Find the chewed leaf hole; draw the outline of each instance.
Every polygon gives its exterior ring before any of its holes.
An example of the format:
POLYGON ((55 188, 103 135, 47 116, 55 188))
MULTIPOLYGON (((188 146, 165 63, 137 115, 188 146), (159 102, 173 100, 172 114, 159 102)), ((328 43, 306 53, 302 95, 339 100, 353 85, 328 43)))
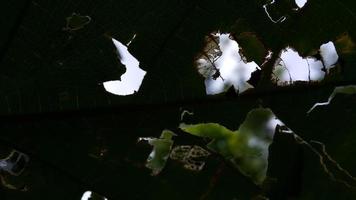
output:
POLYGON ((321 46, 319 51, 325 66, 327 70, 328 70, 334 67, 334 66, 337 62, 339 58, 339 57, 337 53, 336 48, 333 42, 329 41, 331 42, 326 43, 322 45, 321 46))
POLYGON ((199 146, 193 145, 195 146, 185 145, 180 145, 182 146, 178 146, 174 147, 170 154, 170 158, 173 160, 176 160, 182 163, 184 168, 188 170, 195 171, 200 171, 204 168, 205 164, 205 163, 204 159, 210 155, 210 152, 206 151, 206 150, 199 146))
POLYGON ((295 0, 295 2, 300 9, 304 7, 307 2, 307 0, 295 0))
POLYGON ((114 39, 112 39, 112 40, 114 44, 117 49, 118 57, 119 58, 121 63, 126 66, 126 72, 121 76, 121 80, 116 80, 104 82, 103 84, 106 91, 116 95, 126 96, 127 95, 131 95, 138 91, 146 74, 146 71, 142 70, 139 66, 139 61, 128 51, 128 47, 123 44, 120 42, 114 39))
POLYGON ((198 56, 196 60, 196 65, 200 74, 205 77, 205 81, 206 93, 209 95, 213 95, 225 92, 231 87, 233 86, 237 92, 241 93, 250 88, 254 87, 247 82, 251 77, 251 73, 259 69, 259 66, 254 62, 244 62, 245 59, 239 53, 240 48, 238 43, 230 38, 230 34, 226 33, 213 33, 206 37, 206 45, 202 52, 198 56))
POLYGON ((24 170, 26 166, 30 159, 29 156, 23 153, 16 150, 13 150, 8 157, 4 158, 5 159, 0 159, 0 171, 4 171, 14 176, 19 176, 24 170))
POLYGON ((108 200, 108 199, 100 195, 90 191, 86 191, 81 198, 81 200, 108 200))
POLYGON ((279 86, 280 85, 290 84, 296 81, 319 81, 323 79, 325 74, 322 70, 323 66, 322 62, 317 60, 314 58, 302 58, 296 51, 289 47, 288 47, 282 51, 279 58, 273 71, 273 77, 279 86))
POLYGON ((328 42, 328 43, 321 45, 319 52, 321 57, 321 61, 314 57, 307 57, 305 58, 301 57, 297 51, 290 47, 285 48, 280 54, 279 58, 276 63, 273 71, 272 78, 278 85, 287 85, 292 84, 297 81, 319 81, 323 80, 328 73, 330 69, 334 67, 337 62, 339 58, 334 45, 333 42, 328 42))

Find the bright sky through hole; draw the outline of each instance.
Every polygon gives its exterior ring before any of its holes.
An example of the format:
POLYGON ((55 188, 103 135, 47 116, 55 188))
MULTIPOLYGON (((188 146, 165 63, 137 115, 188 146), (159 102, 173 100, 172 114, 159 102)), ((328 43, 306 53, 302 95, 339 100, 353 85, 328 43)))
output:
POLYGON ((326 68, 326 69, 330 69, 330 68, 334 67, 334 66, 337 62, 339 58, 338 54, 337 53, 336 49, 333 42, 328 42, 328 43, 321 45, 320 50, 320 55, 321 55, 326 68))
MULTIPOLYGON (((86 191, 81 198, 81 200, 90 200, 92 196, 92 192, 90 191, 86 191)), ((102 196, 102 200, 109 200, 107 198, 103 197, 102 196)))
POLYGON ((307 2, 307 0, 295 0, 296 3, 299 8, 300 8, 304 7, 307 2))
POLYGON ((206 93, 212 95, 221 93, 227 90, 230 86, 234 86, 234 88, 240 92, 240 93, 250 88, 253 88, 253 86, 246 82, 250 79, 252 72, 256 71, 259 67, 255 62, 245 63, 242 59, 239 53, 239 46, 236 41, 229 38, 229 34, 219 34, 218 32, 217 36, 219 37, 219 47, 222 53, 221 57, 214 63, 217 69, 219 69, 221 77, 219 77, 215 80, 211 77, 206 78, 205 83, 206 89, 206 93))
POLYGON ((125 95, 129 95, 133 94, 138 91, 140 87, 146 73, 145 71, 139 68, 139 62, 128 50, 127 46, 126 46, 120 42, 114 39, 112 39, 113 42, 117 49, 118 56, 119 58, 121 63, 126 66, 126 71, 121 77, 121 82, 120 80, 108 81, 103 83, 104 85, 105 90, 113 94, 125 96, 125 95))
POLYGON ((292 48, 289 47, 284 50, 280 56, 281 60, 274 70, 274 75, 278 76, 278 82, 280 83, 292 81, 308 81, 310 80, 315 81, 322 80, 325 74, 322 70, 323 66, 322 62, 317 60, 313 58, 303 58, 292 48))
POLYGON ((329 43, 322 44, 319 51, 323 61, 317 59, 313 57, 309 57, 305 58, 301 57, 295 50, 289 47, 283 50, 280 56, 280 60, 275 67, 273 72, 273 76, 277 79, 277 83, 281 85, 295 81, 318 81, 323 80, 326 74, 323 70, 324 66, 327 71, 335 66, 337 62, 339 57, 334 46, 333 42, 327 42, 329 43))
POLYGON ((89 199, 91 196, 92 192, 88 191, 84 193, 81 199, 82 200, 89 200, 89 199))

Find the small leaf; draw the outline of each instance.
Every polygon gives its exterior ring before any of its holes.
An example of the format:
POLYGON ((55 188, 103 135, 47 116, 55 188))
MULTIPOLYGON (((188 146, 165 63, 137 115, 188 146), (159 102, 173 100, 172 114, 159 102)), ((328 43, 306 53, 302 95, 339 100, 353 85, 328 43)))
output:
POLYGON ((153 146, 153 149, 148 158, 147 157, 146 167, 152 170, 152 175, 154 176, 159 174, 165 166, 171 150, 173 145, 173 141, 172 138, 175 134, 171 131, 167 130, 163 130, 161 135, 160 138, 139 138, 139 140, 144 140, 148 141, 149 144, 153 146))
POLYGON ((86 25, 90 23, 91 19, 89 16, 82 16, 78 14, 74 13, 71 16, 66 18, 67 23, 65 28, 66 30, 75 31, 81 29, 86 25))

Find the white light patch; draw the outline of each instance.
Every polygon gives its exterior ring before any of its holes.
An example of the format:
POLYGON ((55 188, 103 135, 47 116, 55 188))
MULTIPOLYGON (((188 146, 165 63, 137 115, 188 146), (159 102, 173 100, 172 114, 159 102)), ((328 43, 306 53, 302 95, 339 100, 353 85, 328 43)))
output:
POLYGON ((290 83, 296 81, 319 81, 323 79, 326 73, 322 71, 323 67, 322 62, 314 58, 302 58, 296 51, 289 47, 282 51, 280 56, 280 60, 275 67, 273 73, 274 78, 277 80, 277 84, 282 85, 286 83, 290 83))
MULTIPOLYGON (((241 57, 239 53, 239 46, 237 42, 229 38, 229 34, 222 34, 218 33, 215 35, 219 37, 218 45, 221 52, 221 56, 213 63, 220 72, 220 77, 215 78, 211 76, 205 79, 206 93, 210 95, 218 94, 226 91, 229 87, 233 86, 240 93, 250 88, 253 88, 253 86, 246 82, 251 78, 251 73, 259 69, 258 65, 254 62, 245 63, 241 57)), ((197 60, 200 64, 209 63, 205 58, 197 60)))
MULTIPOLYGON (((81 200, 88 200, 92 199, 93 192, 90 191, 86 191, 81 198, 81 200)), ((94 199, 98 199, 99 198, 103 200, 108 200, 108 199, 99 195, 95 194, 97 197, 94 199)))
POLYGON ((82 200, 89 200, 90 197, 91 199, 92 192, 88 191, 84 193, 81 199, 82 200))
POLYGON ((326 69, 329 70, 329 69, 334 67, 334 66, 337 62, 339 58, 338 54, 337 53, 336 49, 333 42, 329 42, 320 46, 320 54, 322 58, 326 69))
POLYGON ((307 2, 307 0, 295 0, 295 2, 299 8, 303 8, 307 2))
POLYGON ((278 118, 274 116, 272 116, 270 120, 269 120, 267 124, 267 128, 274 131, 277 125, 284 126, 286 125, 280 120, 278 118))
POLYGON ((146 71, 142 70, 139 66, 139 62, 128 50, 127 46, 124 45, 120 42, 114 39, 112 39, 113 42, 117 49, 118 55, 119 58, 121 63, 126 66, 126 71, 121 77, 121 82, 120 80, 108 81, 103 83, 104 87, 106 91, 116 95, 120 95, 124 96, 133 94, 138 91, 140 87, 145 75, 146 75, 146 71))

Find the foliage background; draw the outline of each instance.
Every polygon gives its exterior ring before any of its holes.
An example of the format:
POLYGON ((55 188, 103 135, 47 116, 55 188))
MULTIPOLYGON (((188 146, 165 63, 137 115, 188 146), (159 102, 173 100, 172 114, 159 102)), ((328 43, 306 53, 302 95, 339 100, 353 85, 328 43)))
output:
MULTIPOLYGON (((162 174, 153 178, 143 165, 151 147, 137 144, 137 137, 158 136, 163 129, 168 128, 180 134, 174 141, 178 144, 205 144, 201 140, 178 131, 181 109, 193 110, 195 115, 189 118, 189 122, 217 122, 235 131, 242 122, 248 111, 260 105, 270 108, 288 127, 307 140, 318 140, 325 144, 330 155, 352 174, 356 174, 356 163, 353 158, 356 152, 355 96, 338 95, 330 106, 317 109, 307 118, 306 111, 316 102, 325 100, 335 86, 353 84, 356 79, 355 64, 355 50, 352 46, 346 51, 345 43, 337 46, 340 58, 338 73, 320 83, 302 83, 281 88, 275 86, 270 80, 271 71, 278 52, 289 44, 305 55, 314 54, 321 44, 331 40, 336 41, 345 33, 355 42, 356 5, 354 0, 310 0, 300 12, 295 13, 290 10, 294 5, 292 0, 280 0, 271 8, 275 16, 287 15, 288 19, 285 23, 275 24, 268 19, 262 7, 267 1, 261 0, 222 0, 218 2, 210 0, 153 0, 149 1, 127 0, 114 1, 110 0, 19 0, 1 2, 0 60, 1 64, 0 81, 0 142, 5 156, 6 149, 15 148, 30 155, 31 161, 21 180, 29 186, 29 192, 21 192, 0 188, 1 199, 79 199, 84 191, 92 190, 112 199, 250 199, 263 195, 273 199, 354 199, 356 195, 354 188, 332 180, 325 174, 316 156, 309 150, 285 136, 277 136, 271 148, 269 175, 278 178, 260 189, 217 155, 210 159, 205 170, 199 173, 188 172, 174 162, 169 162, 162 174), (203 79, 197 72, 193 64, 194 58, 204 45, 204 36, 215 30, 227 31, 232 33, 253 32, 265 46, 276 54, 257 76, 256 89, 240 96, 231 92, 213 97, 206 96, 203 79), (137 57, 147 74, 139 92, 132 96, 123 97, 110 95, 103 90, 102 82, 119 78, 125 69, 118 61, 110 36, 126 44, 136 32, 137 37, 130 47, 131 53, 137 57), (85 28, 72 32, 64 31, 67 17, 74 12, 89 16, 93 19, 85 28), (100 160, 88 155, 95 154, 102 148, 108 149, 107 154, 100 160)), ((351 185, 356 186, 355 180, 347 180, 351 185)))

